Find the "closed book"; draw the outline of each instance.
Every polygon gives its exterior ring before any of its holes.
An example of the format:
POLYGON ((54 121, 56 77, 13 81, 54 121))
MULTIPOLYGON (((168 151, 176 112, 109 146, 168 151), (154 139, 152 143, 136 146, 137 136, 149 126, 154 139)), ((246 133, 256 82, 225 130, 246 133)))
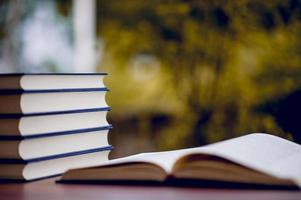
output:
POLYGON ((77 154, 84 151, 89 151, 94 149, 103 148, 110 146, 108 143, 108 129, 104 129, 102 130, 92 131, 74 134, 54 136, 50 137, 33 138, 29 139, 15 140, 0 140, 0 162, 22 161, 35 161, 46 160, 55 158, 64 157, 68 155, 72 155, 77 154))
POLYGON ((94 89, 89 91, 55 92, 44 91, 36 92, 29 91, 18 94, 12 94, 0 93, 0 117, 30 115, 52 114, 67 113, 72 113, 95 110, 100 109, 108 109, 105 99, 106 89, 100 89, 94 90, 94 89))
POLYGON ((0 74, 0 91, 6 91, 4 90, 13 91, 40 90, 62 90, 94 88, 105 88, 103 81, 104 77, 108 74, 104 73, 41 73, 39 74, 34 73, 30 74, 0 74))
POLYGON ((32 162, 14 162, 8 163, 10 162, 0 164, 0 180, 5 181, 3 180, 29 181, 36 180, 60 175, 69 169, 88 166, 102 163, 103 162, 108 161, 108 156, 110 151, 113 147, 109 147, 105 149, 103 148, 92 150, 94 151, 82 152, 81 154, 71 155, 64 157, 54 159, 32 162))
POLYGON ((90 130, 98 130, 102 128, 109 128, 110 126, 106 119, 107 113, 108 111, 100 109, 96 111, 75 113, 61 114, 46 115, 28 116, 20 116, 12 117, 0 118, 0 139, 14 139, 27 138, 42 137, 56 135, 63 135, 84 132, 90 130))

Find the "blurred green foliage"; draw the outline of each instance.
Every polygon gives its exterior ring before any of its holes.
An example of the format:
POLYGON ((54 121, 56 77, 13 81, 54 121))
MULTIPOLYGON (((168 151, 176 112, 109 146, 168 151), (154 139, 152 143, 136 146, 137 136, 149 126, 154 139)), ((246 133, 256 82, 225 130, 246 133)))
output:
POLYGON ((206 1, 184 0, 143 0, 116 0, 112 1, 100 0, 98 4, 98 34, 104 43, 104 50, 99 68, 109 72, 111 76, 106 79, 106 83, 112 90, 108 96, 108 101, 113 110, 109 117, 115 126, 116 139, 121 137, 128 142, 133 139, 147 143, 151 146, 135 146, 146 149, 168 149, 193 146, 216 141, 252 132, 267 132, 289 138, 289 133, 285 133, 276 123, 272 115, 255 111, 257 106, 285 95, 301 86, 301 0, 270 0, 266 1, 252 0, 232 1, 218 0, 206 1))
MULTIPOLYGON (((266 132, 291 139, 291 133, 284 131, 276 121, 275 116, 267 112, 262 112, 259 108, 275 102, 301 87, 301 0, 243 0, 237 1, 215 0, 208 1, 194 0, 97 0, 97 33, 103 47, 98 70, 110 72, 105 82, 111 90, 107 96, 107 100, 112 109, 109 115, 109 120, 114 126, 110 139, 115 147, 115 157, 150 150, 164 150, 196 146, 253 132, 266 132)), ((18 50, 12 32, 18 28, 18 22, 23 20, 33 12, 33 8, 39 1, 28 0, 20 1, 2 0, 0 4, 0 47, 4 47, 17 58, 18 50)), ((72 0, 54 0, 58 14, 70 19, 72 14, 72 0)), ((56 67, 50 60, 46 65, 53 71, 57 71, 56 67)))

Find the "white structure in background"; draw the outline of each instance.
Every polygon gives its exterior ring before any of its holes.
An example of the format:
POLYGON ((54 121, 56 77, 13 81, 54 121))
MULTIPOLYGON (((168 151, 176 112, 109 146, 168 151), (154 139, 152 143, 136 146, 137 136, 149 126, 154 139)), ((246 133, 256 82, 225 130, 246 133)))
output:
POLYGON ((39 1, 36 6, 33 12, 24 22, 21 27, 21 33, 20 35, 22 44, 20 53, 21 65, 21 70, 27 72, 51 72, 55 71, 62 72, 72 72, 73 51, 72 42, 70 39, 71 29, 68 19, 59 16, 55 8, 55 5, 53 1, 39 1))
POLYGON ((73 0, 73 11, 74 45, 74 57, 73 64, 75 72, 94 72, 96 68, 97 55, 96 52, 96 9, 96 4, 95 0, 73 0))

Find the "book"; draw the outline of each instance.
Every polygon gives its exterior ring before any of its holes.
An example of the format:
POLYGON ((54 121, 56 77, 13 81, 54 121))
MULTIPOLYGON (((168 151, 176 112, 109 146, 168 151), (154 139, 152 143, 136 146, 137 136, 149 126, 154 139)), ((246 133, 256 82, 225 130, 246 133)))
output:
POLYGON ((103 81, 104 77, 108 74, 104 73, 47 73, 35 74, 37 73, 27 74, 15 74, 0 74, 0 91, 24 91, 31 90, 29 91, 40 90, 62 90, 94 88, 105 88, 103 81))
POLYGON ((35 161, 46 160, 56 158, 63 157, 67 155, 73 155, 79 152, 89 151, 95 149, 102 148, 106 148, 109 146, 107 137, 109 129, 104 129, 102 130, 86 132, 75 134, 63 135, 48 137, 44 137, 34 138, 19 140, 0 140, 0 163, 21 160, 28 161, 35 161))
POLYGON ((108 123, 106 119, 107 114, 107 110, 102 111, 101 109, 96 111, 75 113, 63 114, 44 115, 30 116, 22 116, 12 117, 0 118, 0 139, 17 139, 28 138, 41 137, 79 133, 94 130, 98 130, 102 128, 106 129, 112 127, 108 123))
POLYGON ((29 181, 38 180, 44 178, 52 177, 61 175, 63 173, 67 170, 71 168, 83 167, 88 166, 107 161, 108 157, 111 147, 103 150, 103 148, 90 151, 83 152, 80 154, 74 155, 70 155, 65 157, 54 159, 32 162, 18 162, 4 163, 0 164, 0 181, 29 181))
POLYGON ((105 100, 106 89, 99 89, 101 90, 82 91, 72 92, 52 92, 46 91, 24 92, 20 94, 10 94, 0 93, 0 117, 30 115, 60 114, 61 113, 72 113, 89 111, 101 109, 108 110, 108 106, 105 100))
POLYGON ((144 153, 100 163, 90 167, 68 170, 59 181, 64 183, 89 182, 111 182, 130 181, 134 182, 145 181, 163 182, 169 180, 179 181, 183 180, 204 181, 219 181, 229 183, 253 184, 258 185, 293 186, 301 187, 301 146, 297 144, 281 138, 267 134, 256 133, 200 147, 172 151, 149 153, 144 153))

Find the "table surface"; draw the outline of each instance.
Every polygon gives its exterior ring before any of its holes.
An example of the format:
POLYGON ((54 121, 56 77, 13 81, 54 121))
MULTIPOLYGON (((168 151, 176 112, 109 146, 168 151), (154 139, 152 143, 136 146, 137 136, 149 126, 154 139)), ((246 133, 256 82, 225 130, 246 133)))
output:
POLYGON ((14 199, 35 200, 52 199, 69 200, 77 200, 81 199, 85 200, 89 199, 114 200, 133 200, 137 199, 150 200, 157 200, 162 199, 166 200, 191 199, 203 199, 208 200, 221 199, 225 200, 229 199, 242 199, 246 200, 250 199, 263 200, 280 200, 278 199, 288 200, 292 199, 299 200, 301 199, 301 191, 255 190, 216 189, 196 188, 189 188, 150 186, 133 186, 111 185, 94 185, 72 184, 59 184, 55 183, 55 178, 26 183, 0 183, 0 200, 14 199))

